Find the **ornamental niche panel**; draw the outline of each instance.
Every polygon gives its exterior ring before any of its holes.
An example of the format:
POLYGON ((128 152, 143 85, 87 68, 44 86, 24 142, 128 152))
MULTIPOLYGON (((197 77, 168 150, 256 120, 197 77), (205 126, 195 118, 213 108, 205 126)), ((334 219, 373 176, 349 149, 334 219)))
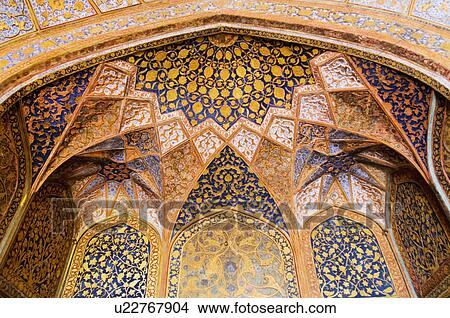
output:
POLYGON ((448 296, 448 283, 450 279, 449 271, 450 255, 449 225, 443 214, 439 205, 434 196, 424 183, 414 178, 410 173, 396 174, 392 190, 393 210, 391 216, 391 221, 396 239, 415 289, 420 296, 440 296, 444 292, 448 296))
POLYGON ((134 298, 155 297, 159 280, 160 244, 159 236, 153 227, 133 216, 124 214, 120 216, 111 218, 93 226, 86 231, 77 243, 64 284, 63 297, 86 298, 134 298))
POLYGON ((299 297, 292 250, 287 239, 280 231, 264 222, 241 213, 226 211, 201 220, 185 230, 177 237, 172 248, 170 259, 168 283, 168 297, 299 297))
POLYGON ((88 298, 92 297, 103 298, 109 298, 120 297, 124 298, 145 297, 148 272, 148 262, 151 246, 148 240, 143 234, 131 227, 125 224, 120 224, 103 231, 96 235, 89 241, 84 254, 84 259, 77 280, 73 297, 76 298, 88 298))
POLYGON ((341 216, 335 216, 319 224, 311 233, 311 242, 315 266, 320 285, 321 292, 324 297, 352 298, 357 297, 389 297, 395 295, 395 287, 381 249, 376 238, 370 229, 362 224, 341 216))

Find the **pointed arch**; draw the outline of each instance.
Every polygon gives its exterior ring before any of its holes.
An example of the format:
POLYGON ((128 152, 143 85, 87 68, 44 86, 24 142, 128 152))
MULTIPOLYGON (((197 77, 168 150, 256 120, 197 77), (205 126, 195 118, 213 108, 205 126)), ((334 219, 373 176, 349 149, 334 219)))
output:
POLYGON ((160 254, 161 245, 159 236, 152 226, 132 216, 124 214, 93 226, 86 231, 76 243, 70 260, 62 292, 62 297, 156 297, 158 285, 160 280, 159 274, 160 254), (126 250, 114 250, 114 239, 121 243, 118 246, 126 250), (106 269, 107 264, 115 269, 113 276, 106 269), (98 244, 107 244, 106 249, 98 244))
POLYGON ((292 248, 286 235, 276 227, 268 222, 243 212, 230 209, 224 209, 199 220, 177 234, 170 249, 170 254, 167 293, 167 297, 300 297, 295 264, 292 248))
POLYGON ((302 251, 299 260, 299 265, 305 268, 305 273, 300 281, 301 286, 309 286, 306 297, 411 297, 403 274, 400 268, 388 237, 381 227, 377 223, 358 213, 340 208, 330 208, 315 215, 307 221, 299 232, 302 251), (344 254, 360 254, 360 257, 351 258, 353 262, 340 264, 338 249, 344 254), (377 286, 377 292, 373 292, 369 289, 362 292, 358 289, 358 284, 370 289, 372 285, 377 286), (358 234, 348 235, 347 230, 353 228, 358 234), (338 284, 328 286, 334 281, 343 281, 342 287, 338 284), (331 248, 336 249, 332 254, 328 254, 331 248), (318 240, 317 236, 323 238, 323 240, 318 240), (354 289, 350 288, 353 283, 354 289))

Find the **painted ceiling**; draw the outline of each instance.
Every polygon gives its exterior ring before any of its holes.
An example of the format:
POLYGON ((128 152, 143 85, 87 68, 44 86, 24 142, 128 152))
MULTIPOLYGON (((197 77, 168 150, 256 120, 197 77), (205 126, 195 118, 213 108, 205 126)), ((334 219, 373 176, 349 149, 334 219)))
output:
POLYGON ((62 65, 70 66, 108 52, 114 47, 114 52, 120 47, 120 56, 126 56, 132 47, 157 40, 159 44, 171 42, 163 39, 170 37, 187 38, 189 27, 205 34, 209 30, 231 32, 229 28, 245 29, 245 33, 258 28, 260 35, 268 30, 285 30, 277 37, 284 40, 288 36, 302 38, 302 43, 317 45, 334 50, 343 43, 353 44, 353 49, 346 48, 342 50, 362 57, 372 53, 390 52, 379 60, 390 64, 401 63, 396 68, 416 77, 431 79, 427 82, 433 87, 448 96, 449 17, 447 1, 440 0, 373 1, 369 0, 313 1, 205 0, 174 1, 118 0, 108 1, 86 0, 1 0, 0 8, 0 114, 9 107, 17 97, 29 92, 21 92, 20 84, 33 78, 48 76, 48 71, 59 71, 62 65), (421 67, 412 72, 410 63, 421 67))
POLYGON ((64 77, 29 94, 20 104, 26 128, 32 161, 33 192, 48 179, 66 180, 81 211, 77 228, 80 233, 92 223, 130 209, 152 223, 162 236, 168 221, 172 235, 214 209, 230 207, 257 214, 286 232, 292 222, 303 223, 311 214, 332 206, 344 206, 368 214, 381 225, 385 224, 385 200, 389 173, 406 166, 414 166, 424 178, 428 178, 426 137, 432 89, 411 77, 369 61, 304 45, 233 34, 219 34, 188 40, 142 51, 64 77), (175 205, 162 211, 166 218, 161 218, 161 203, 170 201, 175 205))

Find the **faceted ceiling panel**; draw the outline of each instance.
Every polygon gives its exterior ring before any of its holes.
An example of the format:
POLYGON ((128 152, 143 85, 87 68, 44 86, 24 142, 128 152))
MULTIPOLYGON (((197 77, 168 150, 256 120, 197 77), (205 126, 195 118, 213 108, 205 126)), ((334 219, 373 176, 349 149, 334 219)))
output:
POLYGON ((149 128, 126 133, 98 144, 73 157, 52 174, 50 178, 66 180, 71 187, 73 197, 79 210, 76 225, 76 233, 81 233, 83 229, 95 223, 121 213, 133 213, 153 225, 162 234, 161 220, 157 217, 162 198, 163 188, 162 182, 161 161, 154 128, 149 128))
POLYGON ((385 225, 385 201, 387 186, 387 176, 395 170, 408 165, 404 158, 391 149, 359 135, 314 124, 299 123, 299 135, 295 157, 293 176, 295 191, 295 208, 297 220, 301 226, 311 215, 332 206, 345 207, 362 212, 381 224, 385 225))
POLYGON ((366 80, 376 91, 380 99, 387 105, 387 109, 395 119, 408 137, 410 141, 416 149, 422 161, 426 164, 426 139, 428 128, 428 119, 431 101, 432 91, 430 87, 409 76, 398 73, 389 68, 364 59, 352 58, 356 66, 366 80))
POLYGON ((90 79, 96 68, 91 68, 59 80, 48 85, 34 92, 22 101, 22 110, 24 114, 32 157, 32 167, 33 177, 36 177, 42 167, 45 163, 54 147, 57 139, 61 136, 68 122, 70 117, 74 112, 78 105, 86 89, 90 79))

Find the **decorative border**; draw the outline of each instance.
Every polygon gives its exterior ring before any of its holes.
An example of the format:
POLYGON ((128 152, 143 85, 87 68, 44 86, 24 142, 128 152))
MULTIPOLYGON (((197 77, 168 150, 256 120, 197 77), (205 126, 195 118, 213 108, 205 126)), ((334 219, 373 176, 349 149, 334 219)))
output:
POLYGON ((444 128, 444 122, 447 116, 449 116, 448 112, 450 109, 448 100, 441 96, 436 96, 436 111, 434 120, 432 142, 432 159, 435 170, 436 175, 442 187, 445 191, 447 196, 450 195, 450 184, 443 167, 442 154, 441 150, 442 148, 444 128))
MULTIPOLYGON (((431 290, 427 296, 429 298, 449 298, 450 296, 450 275, 448 275, 440 282, 439 282, 437 286, 432 290, 431 290)), ((447 263, 446 265, 446 269, 447 273, 450 271, 450 267, 447 263)))
MULTIPOLYGON (((395 8, 391 9, 381 6, 376 6, 369 4, 354 2, 351 3, 347 0, 332 0, 333 3, 309 1, 304 1, 304 6, 308 5, 308 9, 317 9, 324 8, 334 10, 339 13, 350 13, 363 14, 371 18, 381 17, 385 19, 387 17, 379 15, 381 11, 384 15, 400 18, 406 26, 412 23, 418 25, 417 21, 422 25, 430 26, 442 31, 448 30, 448 25, 438 19, 428 18, 422 16, 413 11, 417 9, 415 3, 406 5, 408 10, 404 11, 395 8), (342 3, 345 2, 346 6, 342 3)), ((80 22, 80 20, 96 21, 101 18, 104 14, 114 11, 113 17, 119 17, 137 10, 129 8, 138 5, 142 12, 146 9, 157 9, 166 4, 160 2, 145 4, 151 1, 140 1, 136 4, 128 5, 124 7, 117 6, 113 8, 101 9, 96 2, 88 1, 96 13, 84 17, 80 17, 50 26, 42 26, 35 16, 35 9, 31 8, 29 11, 32 27, 28 30, 23 30, 17 35, 10 37, 5 36, 0 45, 6 44, 10 41, 29 37, 41 30, 49 30, 46 32, 52 34, 54 29, 61 28, 67 28, 66 25, 80 22)), ((286 1, 277 1, 282 3, 286 4, 286 1)))
POLYGON ((287 237, 275 227, 268 223, 242 212, 237 211, 231 207, 229 210, 223 210, 219 212, 215 211, 187 227, 179 231, 172 243, 169 258, 169 266, 167 278, 167 296, 171 298, 177 298, 179 289, 179 271, 181 263, 182 250, 186 242, 194 235, 214 224, 216 224, 225 220, 232 219, 242 224, 248 225, 252 225, 258 230, 268 236, 277 243, 283 258, 284 266, 286 274, 288 298, 297 298, 301 296, 298 287, 298 282, 295 268, 293 250, 287 237), (173 256, 176 251, 178 256, 173 256))
MULTIPOLYGON (((162 24, 169 19, 174 23, 187 20, 193 16, 202 17, 226 13, 229 15, 233 14, 243 20, 265 15, 267 19, 289 21, 303 27, 316 28, 315 34, 329 33, 335 36, 343 31, 355 42, 391 42, 390 47, 395 46, 399 42, 409 42, 415 47, 414 51, 425 51, 425 55, 431 55, 438 59, 440 54, 445 56, 448 51, 441 45, 445 38, 447 27, 439 25, 386 10, 382 10, 368 6, 348 5, 336 3, 332 4, 308 2, 304 3, 291 3, 284 0, 266 1, 249 1, 245 2, 228 0, 202 1, 188 1, 182 2, 178 0, 144 4, 134 8, 123 9, 102 17, 92 17, 42 30, 41 39, 33 43, 35 47, 41 46, 44 53, 51 53, 51 48, 61 51, 63 44, 66 52, 76 45, 73 38, 79 42, 88 40, 99 45, 99 40, 107 40, 119 36, 124 37, 123 33, 130 33, 130 29, 140 30, 162 24), (365 39, 359 35, 359 41, 354 34, 370 36, 375 36, 383 40, 365 39), (123 17, 129 17, 128 23, 121 24, 123 17), (317 24, 322 25, 322 29, 317 28, 317 24), (436 39, 431 44, 430 38, 436 39), (87 34, 93 35, 90 39, 87 34)), ((16 46, 13 50, 20 55, 24 55, 18 47, 23 42, 27 43, 35 34, 31 33, 10 43, 16 46)), ((394 50, 393 52, 406 56, 394 50)))
POLYGON ((323 296, 320 291, 320 286, 316 272, 313 256, 314 254, 311 245, 311 233, 317 225, 337 215, 345 217, 359 223, 369 222, 368 226, 375 236, 378 243, 381 249, 392 278, 395 288, 395 297, 411 297, 404 275, 399 265, 386 233, 379 224, 368 218, 358 213, 340 208, 331 208, 326 210, 319 212, 305 222, 303 228, 299 230, 300 243, 303 249, 299 259, 303 268, 305 269, 304 281, 299 282, 301 286, 308 286, 308 290, 306 290, 305 297, 321 298, 323 296))
MULTIPOLYGON (((401 236, 394 221, 394 211, 391 211, 390 216, 390 223, 392 227, 392 231, 403 261, 408 272, 411 277, 411 280, 417 294, 422 297, 435 297, 433 291, 447 285, 445 283, 450 278, 450 257, 448 257, 436 272, 432 273, 431 277, 422 285, 416 280, 414 269, 409 259, 401 239, 401 236)), ((422 180, 417 178, 414 171, 408 170, 404 170, 394 174, 392 177, 390 203, 392 207, 395 207, 397 191, 398 185, 408 182, 415 183, 423 190, 427 198, 431 198, 428 201, 446 234, 448 239, 450 240, 450 224, 443 214, 434 193, 430 190, 428 185, 422 180)))
POLYGON ((148 269, 146 297, 157 297, 158 287, 160 281, 159 272, 161 242, 157 231, 150 225, 134 216, 126 214, 120 215, 93 226, 86 231, 77 242, 74 242, 75 247, 71 258, 68 263, 69 267, 66 277, 62 280, 64 284, 61 297, 69 298, 73 297, 73 295, 79 271, 82 265, 86 248, 90 240, 97 234, 113 226, 124 223, 143 233, 148 239, 151 245, 148 269))
POLYGON ((22 135, 22 130, 19 123, 20 119, 18 115, 18 111, 16 107, 12 107, 5 115, 10 123, 13 137, 15 142, 15 148, 18 159, 18 175, 16 189, 14 195, 14 197, 10 203, 9 207, 2 219, 0 221, 0 239, 4 237, 7 230, 12 220, 18 209, 25 191, 27 178, 27 164, 25 148, 26 146, 24 139, 22 135))

